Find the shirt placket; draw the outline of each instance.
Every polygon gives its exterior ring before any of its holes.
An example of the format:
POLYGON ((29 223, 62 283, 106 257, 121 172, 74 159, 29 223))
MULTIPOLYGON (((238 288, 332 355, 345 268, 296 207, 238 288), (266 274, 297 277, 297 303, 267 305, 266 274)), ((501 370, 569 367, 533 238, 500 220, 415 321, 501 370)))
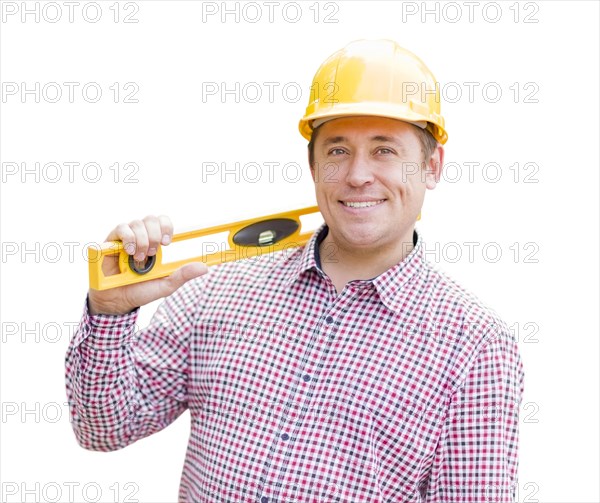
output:
MULTIPOLYGON (((307 487, 297 487, 287 482, 289 475, 288 465, 293 456, 296 443, 302 440, 302 436, 306 434, 305 421, 322 421, 325 415, 332 411, 321 410, 322 404, 312 404, 314 389, 322 375, 322 370, 330 357, 329 349, 339 333, 344 321, 344 316, 348 309, 348 305, 356 294, 356 288, 350 287, 337 296, 320 316, 297 373, 296 388, 290 392, 290 399, 281 411, 281 421, 271 448, 270 461, 266 476, 260 478, 262 487, 256 503, 271 503, 283 501, 287 503, 304 501, 302 495, 307 487)), ((311 488, 315 491, 328 485, 321 482, 318 487, 311 488)))

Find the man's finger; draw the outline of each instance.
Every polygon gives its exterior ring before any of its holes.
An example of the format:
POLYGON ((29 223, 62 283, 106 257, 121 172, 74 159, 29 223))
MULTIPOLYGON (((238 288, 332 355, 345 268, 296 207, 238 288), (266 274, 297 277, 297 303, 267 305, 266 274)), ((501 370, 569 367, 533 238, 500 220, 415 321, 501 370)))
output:
POLYGON ((171 221, 169 217, 164 215, 159 215, 158 219, 159 219, 162 234, 161 239, 161 244, 166 245, 170 244, 173 234, 173 226, 171 221))

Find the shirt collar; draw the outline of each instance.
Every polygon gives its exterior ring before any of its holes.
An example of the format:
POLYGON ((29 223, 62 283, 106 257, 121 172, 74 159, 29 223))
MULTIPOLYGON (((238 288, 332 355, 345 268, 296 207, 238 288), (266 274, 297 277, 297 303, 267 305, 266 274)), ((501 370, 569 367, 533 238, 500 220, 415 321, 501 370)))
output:
POLYGON ((321 265, 319 255, 319 245, 328 233, 328 227, 324 222, 314 233, 308 241, 302 250, 296 267, 292 267, 287 283, 290 285, 298 279, 301 275, 307 271, 312 270, 318 271, 323 277, 325 275, 321 268, 321 265))
MULTIPOLYGON (((375 289, 380 299, 388 308, 397 313, 405 308, 408 294, 410 290, 409 283, 419 275, 425 265, 424 250, 424 244, 421 236, 415 228, 413 235, 413 248, 406 258, 374 278, 366 280, 356 280, 352 282, 363 287, 368 285, 375 289)), ((287 283, 290 285, 311 269, 323 277, 327 276, 321 268, 321 260, 319 252, 319 245, 327 235, 329 229, 325 223, 317 229, 304 248, 299 258, 297 267, 293 267, 287 283)))

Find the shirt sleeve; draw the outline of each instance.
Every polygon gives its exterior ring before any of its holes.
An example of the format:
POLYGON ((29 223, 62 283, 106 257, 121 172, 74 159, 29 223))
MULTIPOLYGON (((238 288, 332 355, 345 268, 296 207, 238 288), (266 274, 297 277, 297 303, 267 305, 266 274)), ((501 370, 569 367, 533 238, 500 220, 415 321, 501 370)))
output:
POLYGON ((68 347, 66 358, 66 387, 72 426, 79 444, 86 449, 104 451, 120 449, 167 426, 186 410, 188 397, 189 336, 193 328, 196 306, 199 299, 192 280, 162 302, 147 328, 137 331, 135 323, 139 309, 125 315, 90 315, 86 305, 83 317, 68 347))
POLYGON ((516 342, 507 332, 502 331, 484 344, 467 374, 465 381, 451 397, 429 481, 426 502, 434 503, 505 503, 514 501, 517 484, 518 458, 518 432, 519 410, 522 399, 524 374, 516 342))

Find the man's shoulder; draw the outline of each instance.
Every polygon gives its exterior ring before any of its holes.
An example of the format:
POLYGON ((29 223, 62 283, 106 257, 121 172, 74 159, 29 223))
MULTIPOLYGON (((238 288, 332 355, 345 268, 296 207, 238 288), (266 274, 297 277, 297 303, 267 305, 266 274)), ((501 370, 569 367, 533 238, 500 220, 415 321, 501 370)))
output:
POLYGON ((480 358, 491 358, 503 360, 510 366, 520 369, 517 341, 502 316, 494 309, 471 291, 435 265, 428 262, 423 264, 423 275, 426 293, 421 300, 424 304, 423 311, 429 341, 435 342, 436 354, 443 354, 451 363, 452 370, 449 374, 452 389, 457 389, 464 381, 468 373, 480 358))
POLYGON ((428 296, 427 309, 429 317, 437 323, 444 326, 453 327, 457 330, 477 332, 482 336, 493 334, 501 334, 509 336, 508 326, 499 313, 472 291, 436 265, 428 261, 424 261, 422 274, 425 282, 428 286, 426 295, 428 296))
POLYGON ((254 256, 242 256, 237 260, 224 262, 211 267, 204 280, 225 283, 235 282, 239 286, 246 284, 255 286, 257 281, 277 282, 289 278, 297 269, 305 246, 300 246, 270 253, 266 250, 254 256))

